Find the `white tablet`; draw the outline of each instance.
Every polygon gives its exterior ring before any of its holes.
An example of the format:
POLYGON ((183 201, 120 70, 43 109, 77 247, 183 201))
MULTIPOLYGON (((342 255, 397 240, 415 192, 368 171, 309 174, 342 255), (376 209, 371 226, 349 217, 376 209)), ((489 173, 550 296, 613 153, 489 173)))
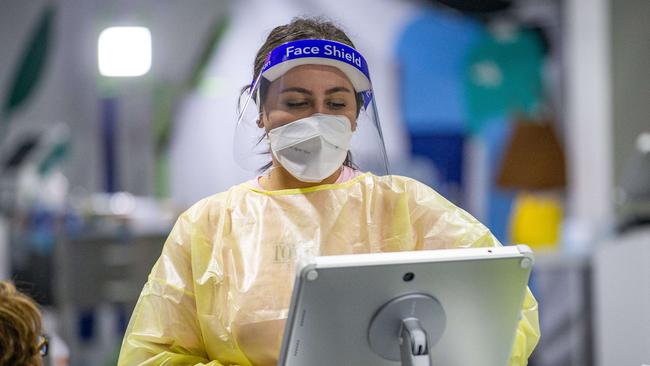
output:
POLYGON ((285 366, 322 366, 340 365, 361 366, 430 365, 459 366, 478 365, 499 366, 507 364, 511 350, 533 261, 532 251, 525 245, 501 247, 456 249, 315 257, 312 262, 301 265, 298 271, 278 365, 285 366))

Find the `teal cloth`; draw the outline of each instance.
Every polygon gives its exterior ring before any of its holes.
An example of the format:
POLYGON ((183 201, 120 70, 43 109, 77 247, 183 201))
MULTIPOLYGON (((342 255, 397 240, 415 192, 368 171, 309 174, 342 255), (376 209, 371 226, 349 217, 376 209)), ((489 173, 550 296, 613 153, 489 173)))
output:
POLYGON ((466 103, 468 110, 470 132, 478 134, 486 122, 495 117, 517 114, 529 115, 535 113, 542 97, 543 44, 538 35, 529 31, 517 30, 510 39, 498 39, 487 30, 469 53, 465 64, 464 81, 466 103))

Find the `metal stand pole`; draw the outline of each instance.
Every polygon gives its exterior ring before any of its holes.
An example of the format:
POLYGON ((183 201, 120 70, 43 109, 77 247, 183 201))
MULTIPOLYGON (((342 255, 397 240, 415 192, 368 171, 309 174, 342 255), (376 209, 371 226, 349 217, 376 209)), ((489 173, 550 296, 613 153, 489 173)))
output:
POLYGON ((431 356, 429 352, 427 331, 421 326, 420 321, 416 318, 406 318, 402 320, 399 338, 401 362, 403 366, 432 366, 431 356))

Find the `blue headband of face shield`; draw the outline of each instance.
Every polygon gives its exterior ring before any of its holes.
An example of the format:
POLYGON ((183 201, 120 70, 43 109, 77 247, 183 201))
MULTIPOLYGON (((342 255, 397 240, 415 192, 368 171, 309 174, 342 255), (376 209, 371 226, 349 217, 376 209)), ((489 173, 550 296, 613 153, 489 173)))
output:
POLYGON ((294 67, 307 64, 315 64, 335 67, 343 72, 351 82, 356 92, 362 94, 365 108, 372 100, 372 91, 367 62, 363 56, 355 49, 345 44, 336 41, 316 39, 308 39, 289 42, 274 48, 268 55, 261 71, 261 75, 250 85, 255 88, 255 81, 259 82, 259 77, 262 77, 270 82, 275 80, 294 67))

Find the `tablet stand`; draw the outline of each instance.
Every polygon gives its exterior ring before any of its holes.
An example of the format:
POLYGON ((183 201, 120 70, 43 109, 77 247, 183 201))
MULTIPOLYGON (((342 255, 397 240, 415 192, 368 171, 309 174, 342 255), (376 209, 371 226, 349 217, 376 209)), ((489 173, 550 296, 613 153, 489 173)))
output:
POLYGON ((439 340, 443 333, 446 325, 446 318, 444 310, 438 301, 430 295, 415 293, 400 296, 389 301, 376 312, 370 323, 368 337, 371 349, 382 358, 394 361, 401 361, 403 366, 432 366, 431 347, 439 340))
POLYGON ((407 318, 402 320, 402 325, 399 337, 400 351, 402 366, 432 366, 431 354, 429 354, 428 339, 426 331, 422 327, 418 319, 416 318, 407 318))

